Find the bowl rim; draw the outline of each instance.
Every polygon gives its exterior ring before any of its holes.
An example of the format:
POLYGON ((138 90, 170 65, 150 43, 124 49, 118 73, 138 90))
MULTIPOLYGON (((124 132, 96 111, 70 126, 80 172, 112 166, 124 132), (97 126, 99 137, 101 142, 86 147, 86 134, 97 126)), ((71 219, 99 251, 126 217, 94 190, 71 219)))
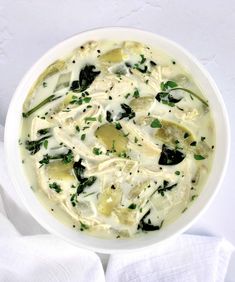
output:
MULTIPOLYGON (((63 239, 79 247, 102 253, 120 253, 140 250, 155 246, 168 240, 177 235, 182 233, 190 227, 206 210, 218 192, 225 174, 228 164, 231 140, 230 133, 230 126, 227 111, 220 92, 216 84, 208 72, 194 56, 177 43, 167 38, 148 31, 134 28, 124 27, 103 27, 105 28, 90 29, 74 35, 58 43, 44 53, 30 68, 23 77, 18 85, 12 98, 8 109, 5 126, 4 139, 4 147, 8 172, 9 172, 10 179, 19 197, 28 211, 45 229, 63 239), (152 37, 176 49, 191 61, 208 81, 215 95, 221 110, 224 129, 224 134, 223 139, 225 151, 224 162, 218 181, 214 190, 209 195, 207 200, 202 203, 201 208, 192 218, 175 231, 169 231, 170 235, 168 235, 155 242, 149 242, 145 240, 141 246, 122 247, 121 249, 109 247, 91 246, 81 242, 77 240, 67 237, 64 233, 54 228, 43 218, 39 215, 26 198, 20 185, 14 175, 17 168, 12 166, 13 149, 10 141, 12 137, 12 123, 11 118, 14 113, 14 109, 17 104, 17 99, 25 85, 31 76, 38 77, 31 74, 36 70, 37 70, 43 60, 73 40, 78 37, 95 33, 103 33, 108 32, 112 33, 121 32, 130 32, 143 35, 143 41, 146 36, 152 37)), ((203 190, 207 187, 207 182, 203 186, 203 190)), ((38 205, 42 206, 41 202, 38 200, 38 205)), ((20 163, 14 165, 22 166, 20 163)), ((58 225, 63 225, 65 229, 63 222, 58 225)), ((134 239, 126 239, 126 241, 132 240, 134 239)), ((72 47, 76 48, 80 43, 78 45, 72 47)), ((31 80, 31 85, 34 83, 31 80)), ((107 240, 103 239, 104 243, 107 240)), ((123 240, 119 240, 120 243, 123 240)), ((24 98, 21 105, 23 104, 24 98)), ((180 218, 184 216, 183 214, 180 218)), ((19 137, 18 132, 17 135, 19 137)))

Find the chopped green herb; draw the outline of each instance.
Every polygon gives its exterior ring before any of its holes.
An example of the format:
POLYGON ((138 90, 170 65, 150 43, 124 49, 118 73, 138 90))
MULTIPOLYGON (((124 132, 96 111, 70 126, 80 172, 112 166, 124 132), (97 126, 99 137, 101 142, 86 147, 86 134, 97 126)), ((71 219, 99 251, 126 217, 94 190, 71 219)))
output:
POLYGON ((136 136, 134 139, 135 144, 136 143, 138 142, 138 138, 136 136))
POLYGON ((172 190, 176 185, 177 187, 177 183, 173 184, 169 186, 169 182, 165 180, 163 182, 163 186, 159 186, 157 190, 158 193, 162 195, 160 196, 164 196, 164 193, 167 191, 169 191, 172 190))
POLYGON ((66 163, 70 163, 73 159, 74 158, 73 154, 71 150, 69 150, 68 153, 63 155, 62 158, 62 162, 68 164, 66 163))
POLYGON ((125 151, 121 152, 118 154, 118 157, 123 158, 127 158, 127 155, 125 151))
POLYGON ((47 84, 44 80, 43 85, 43 87, 46 88, 47 86, 47 84))
POLYGON ((186 132, 184 135, 184 139, 188 138, 189 137, 189 133, 186 132))
POLYGON ((207 138, 202 136, 201 139, 201 141, 203 141, 207 138))
POLYGON ((96 121, 96 117, 86 117, 85 120, 85 122, 92 121, 96 121))
POLYGON ((140 54, 141 59, 140 64, 143 64, 146 60, 146 59, 143 54, 140 54))
POLYGON ((74 104, 81 105, 84 103, 89 103, 91 99, 91 97, 83 97, 85 98, 75 96, 74 94, 72 97, 72 101, 71 99, 70 104, 74 104))
POLYGON ((140 95, 138 89, 135 89, 133 96, 133 97, 138 98, 140 95))
POLYGON ((49 188, 53 190, 57 193, 60 193, 62 190, 60 186, 61 185, 59 185, 55 182, 51 183, 53 184, 49 184, 49 188))
POLYGON ((190 146, 196 146, 197 142, 195 141, 194 141, 190 143, 190 146))
POLYGON ((128 93, 124 96, 126 99, 132 94, 129 93, 128 93))
POLYGON ((204 160, 206 158, 204 156, 200 155, 198 155, 194 154, 194 159, 197 160, 204 160))
MULTIPOLYGON (((30 153, 32 155, 36 154, 41 148, 41 147, 47 139, 51 137, 51 135, 46 135, 48 136, 45 136, 38 140, 34 141, 32 141, 26 140, 25 145, 25 147, 30 153)), ((45 145, 44 146, 45 148, 45 145)))
POLYGON ((152 66, 156 66, 157 65, 154 61, 150 60, 150 65, 152 66))
POLYGON ((101 155, 102 153, 102 151, 98 148, 94 147, 93 150, 93 154, 97 155, 101 155))
POLYGON ((90 228, 89 227, 89 226, 80 221, 80 231, 82 231, 90 228))
POLYGON ((101 113, 98 117, 98 120, 101 124, 102 122, 102 117, 101 113))
POLYGON ((175 173, 176 175, 180 175, 180 171, 175 171, 175 173))
POLYGON ((198 197, 198 195, 192 195, 191 200, 191 201, 195 201, 193 200, 198 197))
POLYGON ((120 123, 118 122, 116 122, 115 125, 116 129, 120 130, 121 128, 122 130, 122 127, 120 123))
POLYGON ((182 211, 181 213, 184 213, 187 209, 187 207, 185 207, 182 211))
POLYGON ((82 134, 81 136, 81 140, 84 141, 86 137, 86 134, 82 134))
POLYGON ((48 140, 45 140, 43 143, 44 148, 47 149, 48 147, 48 140))
POLYGON ((135 210, 137 205, 133 203, 129 205, 128 208, 128 209, 132 209, 133 210, 134 208, 135 210))
POLYGON ((80 132, 80 128, 81 127, 77 126, 75 128, 77 132, 80 132))
POLYGON ((91 101, 91 97, 86 97, 82 100, 86 103, 89 103, 91 101))
POLYGON ((161 82, 160 87, 162 91, 166 91, 167 90, 170 88, 174 88, 178 86, 176 82, 172 81, 166 81, 168 82, 163 83, 165 82, 161 82))
POLYGON ((159 120, 157 119, 155 119, 151 122, 150 126, 153 128, 161 128, 162 126, 159 120))
POLYGON ((112 115, 110 111, 106 111, 106 120, 109 122, 113 122, 113 120, 112 115))
POLYGON ((37 131, 37 134, 41 135, 45 135, 45 134, 49 133, 50 129, 48 128, 43 128, 45 129, 41 129, 37 131))

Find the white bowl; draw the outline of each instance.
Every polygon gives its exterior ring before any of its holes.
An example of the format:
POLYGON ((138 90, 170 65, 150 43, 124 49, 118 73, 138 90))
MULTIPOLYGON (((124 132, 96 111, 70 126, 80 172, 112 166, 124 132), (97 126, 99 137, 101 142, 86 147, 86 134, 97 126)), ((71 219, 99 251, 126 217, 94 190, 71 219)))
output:
POLYGON ((144 248, 162 242, 167 239, 186 230, 198 217, 204 211, 216 194, 221 183, 227 165, 230 145, 230 135, 228 118, 222 97, 215 83, 211 77, 198 61, 194 57, 181 47, 175 43, 167 39, 149 32, 127 28, 112 27, 88 31, 74 36, 60 43, 50 50, 36 62, 26 74, 18 86, 12 99, 9 108, 6 121, 5 134, 5 148, 7 165, 11 179, 16 190, 31 215, 45 228, 50 232, 53 233, 77 246, 104 253, 124 252, 144 248), (199 86, 209 101, 214 120, 216 127, 216 139, 214 160, 211 171, 203 190, 198 198, 188 210, 174 222, 158 231, 147 234, 138 238, 115 240, 96 238, 70 228, 59 222, 54 216, 49 213, 36 197, 30 188, 30 184, 24 172, 22 165, 18 142, 20 134, 20 130, 22 111, 22 105, 29 91, 30 87, 44 69, 58 58, 65 56, 69 53, 76 47, 81 45, 90 40, 102 40, 100 39, 133 40, 143 42, 150 46, 156 46, 168 53, 177 61, 181 63, 192 75, 199 86))

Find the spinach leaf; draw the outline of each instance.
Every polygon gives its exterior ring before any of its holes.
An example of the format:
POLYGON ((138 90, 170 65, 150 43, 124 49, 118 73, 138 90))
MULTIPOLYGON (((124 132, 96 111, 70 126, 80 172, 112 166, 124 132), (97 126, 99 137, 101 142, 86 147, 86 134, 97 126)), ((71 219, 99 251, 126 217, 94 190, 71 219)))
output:
POLYGON ((72 90, 74 92, 81 92, 85 90, 92 84, 95 79, 100 73, 100 71, 95 71, 96 67, 93 65, 87 65, 82 69, 81 70, 79 76, 79 80, 74 80, 71 85, 70 90, 72 90))
POLYGON ((98 178, 95 176, 91 176, 88 178, 83 178, 79 185, 78 184, 77 191, 77 195, 81 194, 87 186, 92 186, 96 180, 98 178))
POLYGON ((140 68, 138 64, 135 64, 133 68, 136 69, 142 73, 146 73, 148 71, 148 67, 146 66, 143 67, 145 68, 140 68))
POLYGON ((164 193, 167 191, 169 191, 173 189, 173 188, 177 186, 177 183, 173 184, 169 186, 169 182, 165 180, 163 182, 163 186, 159 186, 157 191, 160 195, 161 193, 161 196, 164 196, 164 193))
POLYGON ((106 111, 106 120, 111 123, 112 121, 113 123, 113 120, 112 115, 110 111, 106 111))
POLYGON ((79 182, 83 179, 84 172, 86 168, 81 164, 82 160, 83 159, 79 159, 79 161, 74 163, 73 168, 74 173, 79 182))
POLYGON ((97 178, 98 177, 93 176, 87 177, 89 178, 84 177, 84 173, 86 168, 81 164, 82 160, 81 158, 79 161, 74 163, 73 168, 74 173, 76 177, 79 182, 79 184, 77 188, 77 195, 81 194, 87 186, 89 186, 88 187, 93 185, 97 178))
POLYGON ((135 113, 132 109, 131 107, 126 104, 122 103, 124 104, 121 104, 121 108, 125 111, 123 113, 122 111, 119 115, 118 121, 119 120, 120 120, 124 118, 128 118, 129 120, 135 117, 135 113))
POLYGON ((146 223, 145 221, 146 217, 150 214, 151 211, 150 208, 140 220, 139 225, 138 223, 138 228, 136 229, 140 229, 144 231, 152 231, 159 230, 161 228, 163 221, 162 222, 160 225, 153 225, 149 223, 146 223))
POLYGON ((158 164, 161 165, 175 165, 183 161, 186 155, 180 151, 176 149, 171 149, 164 144, 163 143, 162 150, 159 160, 158 164))
POLYGON ((50 128, 43 128, 45 129, 41 129, 37 131, 37 134, 40 135, 44 135, 50 132, 50 128))
POLYGON ((60 193, 62 190, 60 186, 60 185, 55 182, 51 183, 53 184, 49 184, 49 188, 53 190, 57 193, 60 193))
POLYGON ((157 97, 155 97, 157 101, 172 107, 177 103, 181 101, 182 97, 180 98, 174 98, 170 93, 166 92, 160 92, 155 96, 157 97))
POLYGON ((25 147, 30 153, 32 155, 36 154, 41 148, 42 145, 45 140, 51 137, 51 135, 46 135, 48 136, 45 136, 38 140, 34 141, 32 141, 26 140, 25 145, 25 147))

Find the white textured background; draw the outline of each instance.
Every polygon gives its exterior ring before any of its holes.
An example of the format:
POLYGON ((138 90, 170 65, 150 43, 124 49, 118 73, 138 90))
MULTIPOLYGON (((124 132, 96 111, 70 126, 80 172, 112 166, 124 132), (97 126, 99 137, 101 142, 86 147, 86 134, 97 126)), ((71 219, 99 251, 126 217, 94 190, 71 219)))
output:
MULTIPOLYGON (((147 0, 143 1, 133 0, 126 1, 120 0, 73 0, 0 0, 0 123, 4 124, 8 105, 16 87, 22 77, 29 67, 49 48, 66 38, 74 34, 88 29, 107 26, 127 26, 139 28, 154 32, 174 40, 195 55, 215 79, 223 95, 229 114, 231 124, 232 136, 231 158, 228 170, 220 192, 208 210, 188 232, 224 236, 235 245, 235 187, 234 183, 235 173, 235 151, 233 150, 235 138, 234 120, 235 114, 235 0, 208 0, 199 0, 195 1, 183 0, 147 0)), ((235 258, 233 258, 233 269, 231 264, 227 281, 235 281, 235 258)))

